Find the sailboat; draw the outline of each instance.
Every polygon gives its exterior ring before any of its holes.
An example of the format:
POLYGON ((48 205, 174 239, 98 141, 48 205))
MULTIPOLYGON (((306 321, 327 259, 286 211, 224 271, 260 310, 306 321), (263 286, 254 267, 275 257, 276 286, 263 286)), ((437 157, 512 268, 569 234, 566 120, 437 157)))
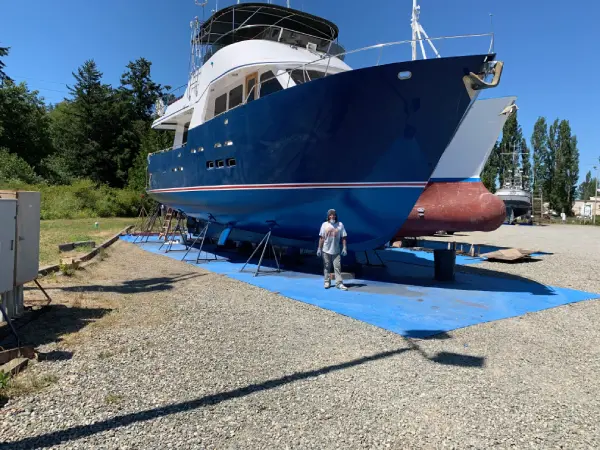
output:
POLYGON ((154 122, 152 128, 175 131, 174 146, 148 156, 148 194, 159 202, 180 211, 198 222, 210 224, 210 234, 223 239, 258 242, 268 233, 275 245, 314 248, 320 224, 329 208, 334 208, 349 231, 349 249, 357 251, 373 249, 390 240, 407 218, 461 122, 481 91, 499 85, 503 65, 490 50, 476 55, 396 62, 353 69, 344 61, 347 56, 358 51, 383 50, 399 45, 416 44, 415 40, 375 45, 348 53, 338 42, 339 28, 329 20, 290 8, 268 3, 239 3, 217 10, 206 20, 192 22, 190 76, 183 96, 158 109, 161 114, 154 122))

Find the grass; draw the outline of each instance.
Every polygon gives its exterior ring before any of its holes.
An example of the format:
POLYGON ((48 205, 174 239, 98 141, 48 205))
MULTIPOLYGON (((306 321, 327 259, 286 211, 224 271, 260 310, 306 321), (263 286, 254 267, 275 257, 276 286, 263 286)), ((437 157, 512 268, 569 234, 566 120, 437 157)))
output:
POLYGON ((75 255, 85 253, 90 250, 85 248, 79 249, 77 253, 70 252, 61 254, 58 250, 58 244, 79 241, 93 240, 98 245, 124 228, 129 225, 134 225, 136 222, 136 218, 94 218, 90 219, 73 219, 41 220, 40 245, 40 265, 58 264, 60 259, 66 260, 75 255), (95 221, 99 223, 98 230, 94 226, 95 221))
POLYGON ((59 378, 55 375, 49 374, 38 375, 31 372, 23 372, 8 380, 0 386, 0 399, 6 399, 31 394, 39 391, 57 382, 59 378))

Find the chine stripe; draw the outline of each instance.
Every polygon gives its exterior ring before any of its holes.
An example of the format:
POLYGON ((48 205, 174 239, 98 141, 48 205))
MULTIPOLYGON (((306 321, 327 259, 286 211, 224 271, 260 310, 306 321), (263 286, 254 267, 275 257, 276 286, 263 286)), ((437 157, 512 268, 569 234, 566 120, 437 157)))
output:
POLYGON ((303 183, 295 184, 291 183, 283 184, 264 184, 242 185, 225 185, 203 186, 158 189, 150 190, 148 192, 179 192, 202 191, 231 190, 274 190, 297 189, 325 189, 348 188, 424 188, 427 183, 423 182, 375 182, 371 183, 303 183))
POLYGON ((432 178, 431 177, 430 182, 477 182, 481 181, 480 177, 469 177, 465 178, 457 177, 453 178, 449 177, 447 178, 432 178))

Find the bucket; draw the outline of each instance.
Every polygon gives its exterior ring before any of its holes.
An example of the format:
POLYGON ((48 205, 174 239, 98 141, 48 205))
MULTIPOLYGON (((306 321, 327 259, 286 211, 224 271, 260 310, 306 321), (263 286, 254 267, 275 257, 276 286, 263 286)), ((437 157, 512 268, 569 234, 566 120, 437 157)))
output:
POLYGON ((434 249, 434 276, 435 280, 440 281, 454 281, 455 277, 455 251, 451 250, 443 249, 434 249))

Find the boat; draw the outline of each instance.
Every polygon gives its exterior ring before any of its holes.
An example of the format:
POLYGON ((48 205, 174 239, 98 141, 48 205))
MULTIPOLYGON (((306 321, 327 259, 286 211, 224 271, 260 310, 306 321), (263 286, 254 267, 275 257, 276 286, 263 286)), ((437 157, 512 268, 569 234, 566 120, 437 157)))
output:
MULTIPOLYGON (((503 65, 490 50, 476 55, 388 63, 353 69, 344 60, 349 53, 339 45, 337 25, 325 19, 284 6, 264 3, 240 3, 215 11, 206 21, 193 21, 190 76, 183 96, 159 105, 159 115, 152 128, 176 131, 172 148, 148 155, 148 194, 155 200, 183 213, 201 223, 210 223, 211 233, 219 233, 219 240, 234 239, 258 242, 268 233, 275 245, 314 249, 327 210, 334 207, 349 232, 349 250, 359 251, 377 248, 390 240, 407 218, 466 113, 482 90, 498 86, 503 65)), ((402 45, 416 44, 414 40, 360 48, 380 52, 402 45)))
POLYGON ((497 196, 489 192, 480 179, 480 175, 509 116, 516 108, 516 96, 481 100, 477 100, 470 110, 444 153, 424 191, 417 201, 405 223, 397 233, 395 239, 433 235, 442 230, 447 233, 480 231, 489 232, 499 228, 505 220, 506 210, 504 202, 497 196))
POLYGON ((527 222, 532 223, 532 202, 531 193, 524 188, 523 184, 517 181, 509 180, 502 188, 497 191, 495 195, 505 204, 506 212, 504 223, 510 224, 514 224, 518 218, 523 217, 525 218, 527 222))

